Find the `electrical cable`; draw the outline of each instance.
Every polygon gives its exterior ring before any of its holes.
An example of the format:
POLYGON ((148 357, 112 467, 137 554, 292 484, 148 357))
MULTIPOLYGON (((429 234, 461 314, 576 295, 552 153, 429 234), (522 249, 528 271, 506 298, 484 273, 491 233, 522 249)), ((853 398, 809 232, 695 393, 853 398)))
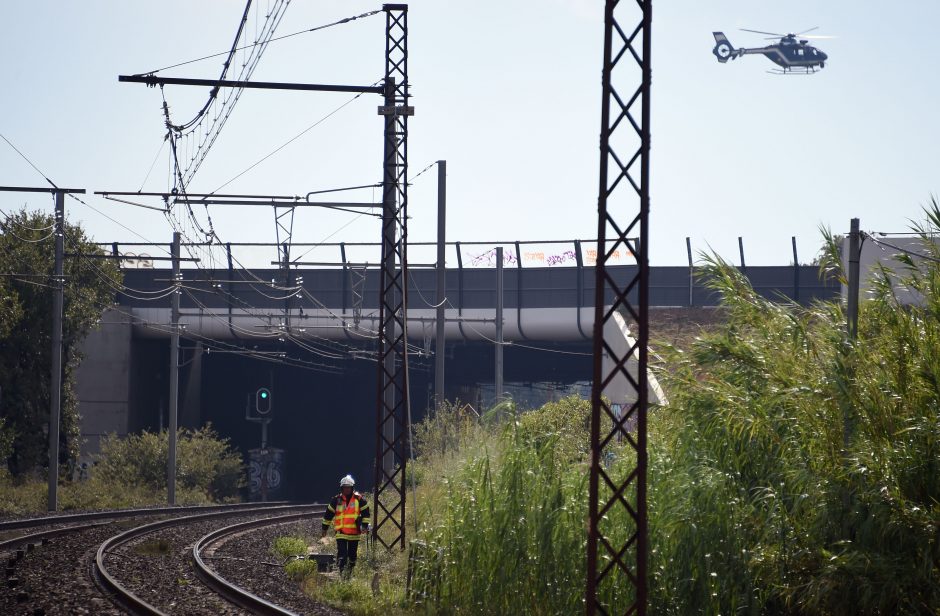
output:
POLYGON ((365 338, 378 335, 379 331, 363 327, 360 322, 359 327, 351 327, 345 317, 338 315, 305 289, 301 289, 301 292, 309 298, 316 306, 316 307, 325 311, 335 320, 341 323, 346 330, 352 335, 359 335, 365 338), (362 334, 357 330, 361 329, 372 336, 367 336, 362 334))
POLYGON ((5 210, 0 209, 0 213, 5 217, 7 222, 10 222, 25 230, 33 232, 42 232, 54 229, 55 225, 54 222, 45 227, 35 228, 30 227, 16 220, 15 216, 4 211, 5 210))
POLYGON ((415 175, 408 179, 408 183, 411 184, 419 177, 436 165, 438 161, 434 161, 428 165, 415 175))
POLYGON ((24 279, 15 275, 11 276, 12 280, 18 282, 35 286, 42 287, 54 290, 58 288, 47 284, 43 283, 36 282, 24 279))
POLYGON ((383 186, 381 183, 374 183, 376 184, 361 185, 346 187, 327 189, 311 191, 307 192, 307 197, 314 194, 321 194, 347 191, 363 189, 370 188, 375 188, 383 186))
MULTIPOLYGON (((299 292, 306 295, 314 302, 315 306, 319 307, 326 311, 331 317, 341 322, 344 328, 348 331, 349 327, 348 323, 343 319, 339 317, 322 303, 302 287, 302 286, 295 287, 299 292)), ((233 255, 233 261, 239 264, 241 269, 233 270, 238 273, 244 282, 251 283, 251 281, 245 278, 244 274, 248 275, 260 284, 269 284, 273 285, 273 283, 268 283, 257 276, 249 269, 244 267, 233 255)), ((349 346, 317 336, 313 336, 323 341, 330 343, 343 349, 347 352, 354 350, 349 346)), ((218 291, 222 292, 251 309, 251 306, 239 298, 217 287, 218 291)), ((289 289, 289 287, 274 287, 277 288, 289 289)), ((260 292, 252 287, 256 294, 260 292)), ((279 298, 283 300, 288 298, 279 298)), ((378 332, 371 332, 376 334, 378 332)), ((239 309, 244 311, 244 309, 239 309)))
MULTIPOLYGON (((291 362, 277 360, 267 357, 259 356, 250 350, 241 348, 200 334, 195 335, 214 344, 227 346, 232 348, 234 352, 249 357, 300 368, 317 371, 338 372, 333 367, 290 358, 291 362), (322 370, 318 368, 326 368, 329 370, 322 370)), ((110 309, 125 315, 134 320, 145 323, 149 326, 160 331, 172 333, 173 328, 154 323, 131 313, 120 310, 110 303, 103 305, 98 303, 99 309, 110 309)), ((57 288, 50 285, 13 277, 19 282, 54 290, 57 288)), ((100 269, 92 263, 89 263, 96 272, 114 289, 113 281, 104 276, 100 269)), ((161 299, 175 292, 174 286, 169 293, 157 298, 135 298, 144 301, 161 299)), ((67 236, 67 241, 72 242, 67 236)), ((126 291, 120 291, 126 295, 126 291)), ((121 285, 125 289, 129 288, 121 285)))
POLYGON ((36 171, 54 188, 58 188, 36 165, 1 133, 0 132, 0 137, 36 171))
POLYGON ((319 242, 313 245, 300 255, 292 260, 291 263, 295 263, 314 250, 345 229, 361 218, 366 213, 363 213, 356 216, 325 237, 319 242))
POLYGON ((423 294, 412 277, 411 281, 413 289, 416 291, 421 299, 428 307, 436 309, 449 302, 448 298, 445 296, 441 302, 435 304, 430 302, 423 294))
MULTIPOLYGON (((98 267, 91 263, 91 264, 97 275, 109 285, 114 290, 142 301, 146 301, 150 299, 159 299, 166 296, 165 294, 158 297, 149 298, 143 297, 134 297, 131 293, 148 293, 154 295, 164 293, 166 289, 154 292, 132 289, 123 285, 119 288, 115 286, 115 282, 104 274, 98 267)), ((55 235, 54 231, 45 237, 38 240, 32 240, 21 237, 11 231, 7 232, 20 241, 31 243, 39 243, 47 240, 55 235)), ((68 237, 68 228, 63 224, 63 228, 66 233, 65 241, 69 242, 77 253, 81 254, 80 240, 73 240, 68 237)), ((70 195, 78 201, 88 206, 82 199, 70 195)), ((33 166, 41 175, 45 176, 34 164, 33 166)), ((54 185, 51 181, 46 178, 50 183, 54 185)), ((14 254, 8 252, 12 257, 14 254)), ((10 218, 5 212, 4 215, 10 218)), ((54 224, 50 226, 54 228, 54 224)))
MULTIPOLYGON (((233 88, 226 90, 225 98, 220 105, 223 109, 218 112, 212 123, 211 127, 208 127, 195 152, 188 160, 185 172, 186 180, 185 186, 189 184, 221 132, 245 88, 233 88)), ((236 81, 247 81, 255 70, 270 39, 283 18, 290 0, 283 0, 272 10, 265 15, 265 24, 262 28, 261 42, 252 52, 247 60, 243 62, 242 67, 236 81), (265 32, 269 23, 271 27, 265 32)), ((210 97, 209 104, 213 103, 218 92, 216 87, 210 97)), ((241 35, 240 31, 235 40, 235 46, 241 35)), ((183 130, 171 125, 167 128, 183 130)))
POLYGON ((910 256, 924 259, 933 262, 940 263, 940 258, 916 252, 893 244, 883 240, 881 240, 870 234, 866 233, 865 232, 864 237, 868 238, 877 244, 886 246, 910 256))
MULTIPOLYGON (((270 334, 259 334, 243 328, 236 328, 248 335, 257 337, 278 338, 285 338, 290 340, 300 347, 315 355, 329 359, 344 359, 344 356, 323 351, 302 343, 288 331, 271 332, 270 334)), ((187 290, 187 295, 199 306, 204 310, 206 310, 209 317, 219 321, 228 326, 227 320, 219 316, 203 304, 190 293, 187 290)), ((260 320, 264 320, 264 316, 260 315, 252 315, 260 320)))
MULTIPOLYGON (((382 12, 381 9, 361 14, 353 17, 349 17, 332 23, 319 26, 270 39, 268 43, 280 41, 289 38, 302 34, 313 32, 374 15, 382 12)), ((141 76, 154 75, 159 72, 228 54, 229 50, 213 54, 156 69, 151 71, 135 74, 135 76, 141 76)), ((237 48, 236 51, 241 51, 258 46, 260 43, 256 42, 249 45, 237 48)), ((255 39, 257 39, 257 30, 255 39)))
MULTIPOLYGON (((247 357, 278 364, 305 369, 318 372, 339 373, 334 366, 309 362, 288 356, 284 359, 275 359, 255 351, 193 332, 180 332, 181 338, 192 340, 205 341, 226 348, 226 352, 230 352, 247 357)), ((99 305, 99 308, 107 308, 131 318, 131 324, 137 323, 157 331, 172 334, 174 328, 170 325, 156 323, 129 312, 124 311, 114 306, 109 305, 103 307, 99 305)))
MULTIPOLYGON (((261 333, 255 332, 240 326, 231 325, 235 330, 244 335, 252 337, 265 338, 275 338, 279 335, 275 333, 261 333)), ((194 295, 183 289, 193 302, 202 309, 205 310, 210 317, 220 319, 225 322, 226 326, 230 326, 226 319, 222 319, 215 316, 214 312, 197 299, 194 295)), ((260 320, 264 320, 264 315, 250 315, 255 316, 260 320)), ((251 313, 246 312, 249 316, 251 313)))
MULTIPOLYGON (((112 222, 125 229, 152 245, 160 247, 162 245, 154 243, 134 230, 94 207, 79 197, 72 193, 68 193, 68 196, 103 216, 112 222)), ((1 133, 0 136, 41 176, 54 188, 58 190, 58 186, 51 180, 27 157, 13 144, 4 136, 1 133)), ((63 220, 63 231, 67 229, 63 220)), ((163 247, 164 252, 170 253, 163 247)))
MULTIPOLYGON (((252 0, 247 0, 243 15, 238 27, 234 41, 223 64, 223 68, 218 81, 224 80, 231 65, 231 62, 237 49, 237 46, 242 34, 249 15, 252 0)), ((174 128, 180 132, 187 130, 202 118, 209 107, 216 98, 219 88, 217 87, 210 91, 209 98, 193 119, 181 125, 171 125, 167 128, 174 128)))
MULTIPOLYGON (((137 289, 132 288, 125 285, 112 279, 95 264, 93 260, 89 259, 87 263, 96 275, 110 287, 112 291, 125 295, 133 299, 141 301, 147 301, 158 300, 167 297, 175 290, 175 286, 170 286, 163 289, 153 291, 137 289), (148 295, 151 297, 143 297, 140 295, 148 295)), ((66 235, 65 240, 80 257, 87 256, 81 252, 81 247, 77 242, 66 235)))
POLYGON ((131 288, 121 283, 117 283, 107 276, 93 261, 89 260, 87 263, 98 277, 105 281, 108 286, 116 293, 122 294, 133 299, 141 301, 149 301, 161 299, 171 294, 175 288, 174 286, 152 291, 136 289, 131 288))
MULTIPOLYGON (((209 193, 214 194, 221 190, 288 146, 314 128, 318 126, 363 95, 365 93, 358 93, 303 130, 245 169, 209 193)), ((377 85, 381 80, 373 83, 372 86, 377 85)))
POLYGON ((100 195, 106 200, 107 200, 125 204, 146 209, 157 211, 162 213, 166 213, 167 209, 145 204, 139 203, 124 199, 115 197, 111 195, 100 195))
MULTIPOLYGON (((176 285, 155 291, 146 291, 138 289, 133 289, 122 283, 117 283, 109 277, 92 261, 88 260, 87 265, 91 267, 93 272, 106 283, 111 290, 115 292, 120 293, 130 298, 140 301, 152 301, 162 299, 177 291, 177 286, 179 286, 182 291, 185 285, 176 285), (143 297, 142 294, 148 294, 152 297, 143 297)), ((243 334, 258 338, 265 338, 269 339, 275 337, 279 337, 280 333, 273 333, 269 335, 253 332, 243 328, 235 328, 230 324, 210 310, 190 293, 190 289, 199 291, 203 291, 200 289, 190 288, 186 288, 186 293, 192 298, 194 302, 205 310, 206 310, 210 317, 214 318, 221 321, 231 328, 240 330, 243 334)), ((162 245, 151 241, 134 230, 130 228, 89 204, 82 199, 70 194, 71 197, 106 218, 123 228, 129 231, 146 242, 151 245, 160 246, 165 252, 170 253, 162 245)), ((339 359, 343 357, 335 354, 329 354, 319 350, 305 343, 305 341, 294 336, 290 332, 286 332, 286 337, 292 341, 295 344, 308 352, 333 359, 339 359)), ((11 143, 4 136, 4 140, 39 173, 54 188, 58 188, 50 179, 43 174, 39 168, 11 143)), ((221 242, 214 230, 210 230, 210 232, 206 232, 195 218, 191 211, 188 207, 191 221, 193 223, 194 229, 198 229, 211 240, 213 238, 221 242)), ((260 282, 266 285, 267 283, 262 281, 240 263, 238 264, 242 267, 241 271, 246 272, 260 282)), ((70 244, 74 244, 75 249, 81 254, 81 247, 79 243, 66 237, 70 244)), ((320 302, 304 289, 304 293, 316 304, 324 305, 320 302)), ((175 149, 175 139, 170 132, 167 139, 175 149)), ((177 165, 176 163, 177 174, 179 174, 179 168, 178 155, 174 150, 174 158, 176 159, 177 165)), ((274 297, 258 291, 254 286, 252 290, 272 299, 274 297)), ((140 321, 146 321, 138 317, 137 317, 128 313, 123 313, 140 321)), ((44 285, 30 281, 24 281, 28 283, 53 288, 48 285, 44 285)), ((266 357, 264 358, 258 358, 268 361, 275 361, 275 363, 287 363, 285 362, 279 362, 266 357)), ((204 338, 213 342, 214 343, 219 344, 220 342, 207 337, 201 336, 204 338)), ((153 327, 160 328, 161 326, 148 322, 148 325, 153 327)), ((343 347, 346 349, 350 350, 353 348, 346 345, 337 345, 343 347)), ((189 206, 185 193, 185 185, 182 193, 189 206)), ((327 309, 333 318, 338 318, 336 315, 327 309)), ((109 303, 106 308, 114 309, 114 306, 109 303)), ((248 311, 240 307, 239 309, 250 315, 248 311)), ((250 352, 242 350, 242 352, 250 356, 250 352)), ((197 269, 204 269, 197 263, 197 269)), ((228 345, 235 349, 239 349, 234 345, 228 345)), ((188 236, 188 235, 183 228, 183 234, 188 236)), ((345 320, 339 319, 342 323, 343 322, 345 326, 345 320)), ((155 161, 151 166, 151 172, 155 163, 155 161)), ((333 112, 334 113, 343 107, 342 106, 333 112)), ((284 298, 274 298, 277 299, 287 299, 288 296, 284 298)), ((246 302, 240 302, 242 303, 250 307, 246 302)), ((168 331, 164 326, 163 331, 168 331)), ((345 224, 337 232, 346 226, 345 224)), ((296 365, 288 363, 285 365, 296 365)), ((209 248, 211 251, 211 241, 209 248)), ((361 214, 355 218, 358 219, 361 214)), ((157 157, 159 159, 159 151, 157 157)), ((301 360, 293 360, 296 361, 303 361, 301 360)), ((284 290, 289 289, 285 287, 284 290)), ((230 296, 232 294, 226 293, 230 296)), ((332 235, 326 238, 332 237, 332 235)), ((161 148, 162 151, 163 144, 161 148)), ((238 299, 233 297, 233 299, 238 299)))
MULTIPOLYGON (((263 320, 266 316, 254 314, 248 311, 253 309, 253 307, 236 297, 229 294, 233 299, 235 299, 246 306, 248 308, 236 308, 245 313, 245 315, 255 319, 263 320)), ((348 352, 352 351, 352 347, 331 341, 319 336, 312 335, 312 337, 327 343, 334 347, 339 347, 339 351, 348 352)), ((275 333, 270 337, 279 336, 283 334, 288 336, 292 336, 289 330, 275 333)), ((248 335, 258 335, 253 332, 242 328, 240 329, 248 335)), ((322 352, 312 349, 306 349, 317 354, 327 356, 322 352)), ((343 357, 339 355, 329 355, 330 358, 340 359, 343 357)), ((200 303, 200 307, 208 311, 212 310, 200 303)), ((270 319, 274 315, 270 315, 266 318, 270 319)), ((199 291, 204 291, 206 290, 199 289, 199 291)))
MULTIPOLYGON (((210 125, 204 125, 203 120, 208 109, 217 101, 218 87, 213 88, 206 104, 194 118, 185 124, 176 126, 171 120, 162 84, 161 95, 163 99, 163 111, 167 132, 166 139, 170 141, 172 149, 171 169, 175 167, 173 192, 180 192, 183 196, 190 222, 208 241, 217 236, 206 204, 205 208, 209 229, 208 233, 198 221, 186 196, 186 189, 214 143, 245 88, 228 89, 210 125), (186 158, 186 168, 181 164, 177 140, 182 137, 186 158), (194 143, 198 134, 198 147, 194 143)), ((273 9, 269 6, 266 14, 261 36, 257 38, 248 59, 243 62, 238 80, 247 80, 257 66, 265 48, 284 15, 290 0, 280 0, 273 9)), ((246 4, 232 47, 224 64, 220 79, 225 79, 244 31, 251 5, 250 0, 246 4)), ((182 220, 175 220, 168 212, 167 217, 172 227, 187 239, 191 239, 182 220)), ((214 269, 215 265, 212 252, 209 248, 206 254, 214 269)), ((192 249, 186 248, 193 256, 192 249)), ((167 203, 167 210, 172 210, 167 203)))
MULTIPOLYGON (((51 238, 55 235, 55 231, 50 232, 49 234, 41 238, 33 240, 21 237, 14 232, 8 228, 4 228, 5 232, 20 241, 27 243, 41 243, 46 241, 51 238)), ((2 223, 0 223, 0 229, 6 226, 2 223)))
POLYGON ((290 293, 281 297, 269 295, 257 289, 251 281, 244 281, 249 283, 249 287, 256 293, 268 299, 276 301, 284 301, 293 297, 297 296, 300 287, 295 287, 293 291, 290 293))
POLYGON ((120 222, 76 196, 70 193, 69 194, 70 197, 94 211, 115 224, 128 231, 148 243, 148 244, 159 248, 168 255, 171 256, 170 251, 162 244, 153 242, 136 231, 120 222))
POLYGON ((347 359, 347 356, 327 352, 319 350, 314 347, 307 345, 303 339, 292 334, 288 331, 284 330, 284 335, 285 337, 299 347, 315 355, 330 359, 347 359))
POLYGON ((143 191, 144 186, 149 178, 156 164, 156 163, 164 149, 168 140, 165 135, 163 142, 162 140, 161 145, 157 152, 147 173, 138 190, 138 192, 143 191))

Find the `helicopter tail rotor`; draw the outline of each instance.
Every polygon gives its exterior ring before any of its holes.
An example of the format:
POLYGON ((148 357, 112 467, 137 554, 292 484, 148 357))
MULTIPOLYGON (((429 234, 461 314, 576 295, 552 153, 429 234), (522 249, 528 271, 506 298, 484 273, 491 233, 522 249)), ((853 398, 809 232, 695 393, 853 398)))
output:
POLYGON ((720 63, 724 63, 731 59, 737 58, 739 54, 735 53, 735 49, 725 35, 721 32, 713 32, 716 44, 712 51, 720 63))

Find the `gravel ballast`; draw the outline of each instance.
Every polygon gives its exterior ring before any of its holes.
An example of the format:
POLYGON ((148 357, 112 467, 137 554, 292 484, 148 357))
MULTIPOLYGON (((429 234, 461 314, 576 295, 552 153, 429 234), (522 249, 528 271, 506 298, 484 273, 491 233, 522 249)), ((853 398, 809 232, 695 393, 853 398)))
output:
MULTIPOLYGON (((21 615, 66 614, 123 614, 94 582, 92 574, 96 552, 104 541, 126 530, 162 518, 151 516, 117 521, 52 538, 45 545, 37 544, 17 558, 15 552, 2 555, 6 572, 0 592, 0 614, 21 615)), ((225 601, 200 581, 192 562, 192 549, 195 542, 210 531, 252 519, 272 517, 272 511, 253 514, 237 514, 165 528, 135 539, 109 552, 104 559, 107 570, 119 583, 145 601, 170 614, 243 614, 247 612, 225 601)), ((275 537, 287 534, 298 534, 319 524, 319 517, 312 513, 308 521, 254 529, 219 542, 210 550, 206 562, 228 581, 287 609, 303 614, 338 616, 343 613, 315 602, 303 593, 298 582, 288 579, 278 557, 269 550, 275 537)))
POLYGON ((289 579, 280 563, 282 557, 272 553, 271 548, 276 538, 283 536, 311 536, 314 529, 320 529, 320 516, 311 516, 309 520, 253 529, 233 536, 215 545, 210 558, 204 558, 207 564, 228 581, 236 584, 258 596, 297 613, 318 616, 343 616, 343 612, 314 601, 301 590, 299 582, 289 579))

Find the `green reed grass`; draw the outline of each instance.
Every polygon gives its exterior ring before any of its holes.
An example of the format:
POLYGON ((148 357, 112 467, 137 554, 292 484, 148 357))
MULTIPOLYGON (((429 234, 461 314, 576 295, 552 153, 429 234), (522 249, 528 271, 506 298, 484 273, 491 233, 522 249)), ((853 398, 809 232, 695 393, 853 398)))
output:
MULTIPOLYGON (((940 207, 935 200, 927 210, 928 222, 918 228, 927 260, 900 256, 901 275, 883 271, 861 309, 858 340, 848 339, 845 313, 839 302, 820 302, 806 307, 758 296, 737 269, 711 256, 703 268, 708 284, 722 296, 726 323, 704 332, 686 349, 662 347, 658 372, 671 405, 650 410, 649 427, 650 608, 653 614, 848 616, 886 614, 940 615, 940 252, 931 239, 940 232, 940 207), (894 294, 899 283, 922 298, 919 304, 904 306, 894 294)), ((572 398, 522 413, 505 406, 480 418, 448 406, 416 428, 417 540, 411 547, 410 575, 402 575, 403 559, 394 560, 395 584, 406 578, 413 613, 458 614, 522 613, 539 615, 582 614, 585 573, 589 402, 572 398)), ((622 613, 633 598, 624 578, 613 576, 599 590, 609 613, 622 613)), ((614 507, 600 525, 616 546, 634 531, 622 507, 614 507)), ((627 448, 615 448, 605 462, 612 475, 621 476, 636 464, 627 448)), ((835 239, 826 231, 827 251, 822 265, 829 275, 844 276, 835 239)))
POLYGON ((585 473, 588 406, 585 401, 571 398, 485 428, 470 455, 462 459, 459 469, 443 478, 437 502, 437 511, 423 517, 419 537, 422 543, 414 560, 411 591, 420 604, 435 613, 493 614, 512 611, 540 615, 574 613, 581 611, 585 543, 584 520, 587 486, 585 473))
MULTIPOLYGON (((768 301, 755 293, 736 269, 712 257, 705 266, 709 284, 722 294, 729 319, 725 328, 702 335, 689 352, 667 351, 661 377, 670 394, 671 407, 657 410, 651 422, 651 529, 654 603, 664 614, 940 614, 940 422, 940 253, 929 236, 940 231, 940 210, 935 201, 927 212, 930 223, 922 228, 924 261, 902 256, 900 279, 882 270, 871 298, 862 304, 858 341, 848 339, 842 306, 834 301, 806 307, 768 301), (920 305, 901 305, 893 290, 899 283, 923 297, 920 305)), ((827 233, 828 254, 823 264, 841 276, 836 241, 827 233)))

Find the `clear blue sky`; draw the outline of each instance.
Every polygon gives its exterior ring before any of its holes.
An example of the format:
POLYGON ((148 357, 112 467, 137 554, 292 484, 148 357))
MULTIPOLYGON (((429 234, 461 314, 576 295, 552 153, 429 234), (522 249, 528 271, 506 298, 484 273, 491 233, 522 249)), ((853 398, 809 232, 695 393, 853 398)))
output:
MULTIPOLYGON (((886 5, 845 0, 774 3, 733 0, 698 2, 678 0, 654 4, 651 255, 654 266, 685 262, 684 237, 691 236, 696 250, 711 246, 733 260, 742 235, 750 264, 785 264, 791 259, 790 236, 797 236, 801 260, 810 260, 820 244, 818 225, 844 230, 853 216, 869 231, 900 231, 940 186, 940 122, 937 118, 940 2, 909 2, 886 5), (764 41, 737 28, 787 32, 815 27, 839 38, 817 42, 831 56, 826 68, 812 77, 767 75, 770 62, 754 55, 721 66, 711 54, 713 30, 723 30, 736 46, 759 46, 764 41)), ((603 2, 580 0, 446 2, 417 0, 410 3, 410 70, 416 115, 411 121, 410 162, 412 175, 436 159, 448 160, 449 240, 586 238, 595 236, 603 2)), ((229 48, 244 3, 239 0, 138 2, 34 0, 1 4, 0 130, 58 184, 97 190, 138 190, 160 146, 163 133, 159 91, 117 82, 117 74, 141 72, 229 48)), ((381 120, 376 114, 377 97, 365 95, 226 188, 226 192, 302 194, 310 190, 379 181, 381 169, 381 120)), ((348 94, 246 92, 190 189, 209 192, 346 101, 348 94)), ((385 17, 380 16, 271 44, 254 79, 369 84, 382 77, 385 17)), ((306 212, 298 216, 296 241, 377 241, 379 226, 366 216, 351 223, 347 215, 306 212)), ((380 7, 378 2, 293 0, 278 34, 293 32, 380 7)), ((269 210, 214 208, 211 214, 222 240, 274 241, 274 225, 269 210)), ((91 198, 87 202, 151 240, 168 242, 171 228, 159 213, 91 198)), ((418 177, 411 191, 411 239, 431 240, 435 231, 435 172, 418 177)), ((131 233, 83 205, 69 202, 69 219, 80 220, 99 241, 136 239, 131 233)), ((0 142, 0 185, 41 185, 43 180, 4 143, 0 142)), ((202 103, 204 89, 167 88, 174 119, 185 120, 202 103)), ((167 71, 169 76, 216 77, 220 59, 167 71)), ((25 204, 50 209, 50 198, 0 195, 3 210, 25 204)), ((143 189, 164 191, 167 180, 166 149, 143 189)))

